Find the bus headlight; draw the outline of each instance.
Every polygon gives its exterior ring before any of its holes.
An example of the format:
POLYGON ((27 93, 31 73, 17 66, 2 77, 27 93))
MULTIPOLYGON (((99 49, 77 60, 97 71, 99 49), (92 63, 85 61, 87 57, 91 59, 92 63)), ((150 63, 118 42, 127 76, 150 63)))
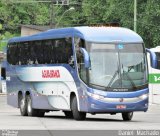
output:
POLYGON ((148 98, 148 94, 144 94, 138 97, 142 100, 143 100, 147 98, 148 98))
POLYGON ((100 95, 91 93, 88 92, 88 95, 94 99, 99 99, 97 100, 102 99, 104 98, 104 97, 100 95))

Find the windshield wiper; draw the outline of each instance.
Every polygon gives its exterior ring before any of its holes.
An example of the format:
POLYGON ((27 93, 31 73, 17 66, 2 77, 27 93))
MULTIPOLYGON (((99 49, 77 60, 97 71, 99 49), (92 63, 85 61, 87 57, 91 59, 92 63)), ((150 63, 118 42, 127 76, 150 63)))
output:
POLYGON ((107 88, 110 88, 112 83, 116 77, 117 75, 118 73, 119 75, 120 70, 119 72, 119 67, 115 72, 112 78, 108 84, 107 88))
POLYGON ((126 75, 127 79, 129 80, 132 85, 132 87, 136 89, 137 88, 135 84, 131 78, 130 77, 128 73, 129 72, 124 72, 123 65, 122 63, 122 66, 123 74, 126 75))
POLYGON ((91 83, 90 84, 90 85, 95 87, 99 89, 101 89, 104 88, 102 89, 109 91, 107 90, 112 88, 110 87, 108 87, 104 86, 91 83))
MULTIPOLYGON (((125 75, 130 82, 132 86, 132 87, 136 89, 137 88, 135 84, 126 71, 125 73, 123 69, 123 64, 122 66, 123 74, 125 75)), ((107 87, 105 88, 110 88, 112 83, 113 82, 117 75, 118 74, 120 73, 120 69, 118 68, 115 72, 107 87)), ((120 78, 121 78, 122 81, 122 74, 120 78)))
POLYGON ((129 80, 132 85, 132 87, 136 89, 137 88, 135 84, 131 78, 130 77, 128 73, 129 72, 124 72, 124 73, 129 80))

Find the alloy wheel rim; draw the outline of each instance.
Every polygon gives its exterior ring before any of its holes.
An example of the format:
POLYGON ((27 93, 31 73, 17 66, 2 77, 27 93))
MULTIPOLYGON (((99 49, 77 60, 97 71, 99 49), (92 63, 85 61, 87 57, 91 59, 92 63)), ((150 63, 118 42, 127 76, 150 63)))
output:
POLYGON ((24 110, 24 106, 25 104, 24 99, 22 99, 20 105, 22 112, 24 110))
POLYGON ((31 113, 31 102, 29 100, 28 104, 28 108, 27 108, 29 113, 31 113))

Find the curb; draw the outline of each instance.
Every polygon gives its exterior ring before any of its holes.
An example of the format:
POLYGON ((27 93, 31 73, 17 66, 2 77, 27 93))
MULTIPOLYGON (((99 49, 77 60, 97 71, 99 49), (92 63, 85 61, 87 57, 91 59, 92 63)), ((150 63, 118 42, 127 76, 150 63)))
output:
POLYGON ((0 93, 0 96, 6 96, 6 93, 0 93))
POLYGON ((160 105, 160 103, 149 103, 149 107, 151 105, 160 105))

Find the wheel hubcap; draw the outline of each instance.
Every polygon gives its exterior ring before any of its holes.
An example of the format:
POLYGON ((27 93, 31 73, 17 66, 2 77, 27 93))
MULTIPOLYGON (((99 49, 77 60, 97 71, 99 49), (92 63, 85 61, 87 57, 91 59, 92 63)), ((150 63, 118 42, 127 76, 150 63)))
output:
POLYGON ((20 105, 22 112, 24 110, 24 106, 25 104, 24 99, 22 99, 20 105))
POLYGON ((129 117, 132 117, 133 113, 134 112, 130 112, 129 115, 129 117))
POLYGON ((29 100, 28 104, 28 108, 27 108, 29 113, 31 113, 31 102, 29 100))

